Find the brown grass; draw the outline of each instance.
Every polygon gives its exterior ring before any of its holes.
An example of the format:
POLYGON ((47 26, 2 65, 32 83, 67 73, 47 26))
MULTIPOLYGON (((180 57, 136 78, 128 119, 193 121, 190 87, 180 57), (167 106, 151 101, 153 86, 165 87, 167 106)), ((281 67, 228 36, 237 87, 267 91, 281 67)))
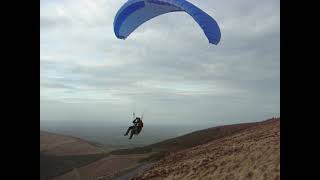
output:
POLYGON ((132 179, 213 179, 217 180, 228 179, 235 179, 239 180, 246 179, 263 180, 276 179, 280 177, 280 118, 278 119, 273 119, 256 124, 256 125, 234 134, 233 135, 214 140, 208 143, 174 153, 161 160, 155 165, 147 171, 146 171, 132 179))
POLYGON ((110 179, 121 172, 122 171, 133 168, 138 165, 140 159, 144 158, 150 155, 151 154, 139 154, 135 155, 131 154, 133 155, 111 155, 105 158, 99 160, 88 165, 79 168, 75 170, 71 171, 53 179, 51 180, 79 180, 78 178, 79 176, 81 180, 95 180, 100 177, 104 177, 104 179, 110 179))
POLYGON ((93 154, 104 153, 104 151, 88 142, 78 138, 62 135, 47 132, 41 131, 40 132, 40 150, 43 154, 59 156, 78 155, 84 155, 93 154))

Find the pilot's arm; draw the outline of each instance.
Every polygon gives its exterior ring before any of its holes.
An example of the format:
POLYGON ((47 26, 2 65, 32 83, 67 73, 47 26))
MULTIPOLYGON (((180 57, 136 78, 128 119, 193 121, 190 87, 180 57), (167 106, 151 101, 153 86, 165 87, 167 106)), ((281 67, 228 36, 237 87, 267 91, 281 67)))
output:
POLYGON ((137 123, 137 119, 135 119, 134 118, 133 123, 137 123))

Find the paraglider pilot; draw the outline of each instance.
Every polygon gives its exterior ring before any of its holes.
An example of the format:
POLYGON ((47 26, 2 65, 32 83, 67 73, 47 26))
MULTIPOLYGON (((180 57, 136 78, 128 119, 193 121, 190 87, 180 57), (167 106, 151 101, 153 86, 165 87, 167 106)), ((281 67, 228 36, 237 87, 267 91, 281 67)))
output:
POLYGON ((133 121, 133 123, 134 125, 129 127, 127 131, 124 135, 124 137, 125 135, 126 137, 131 129, 131 133, 129 139, 132 139, 132 136, 135 134, 139 134, 141 131, 143 127, 143 123, 140 117, 136 117, 133 121))

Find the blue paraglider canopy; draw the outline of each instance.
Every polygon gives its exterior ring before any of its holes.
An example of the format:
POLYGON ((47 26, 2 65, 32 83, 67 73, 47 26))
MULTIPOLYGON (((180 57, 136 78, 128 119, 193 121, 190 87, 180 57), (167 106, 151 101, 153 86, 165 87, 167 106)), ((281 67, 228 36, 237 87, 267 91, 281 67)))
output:
POLYGON ((183 11, 187 13, 196 21, 203 31, 207 38, 209 42, 216 45, 219 43, 221 36, 220 28, 214 19, 206 13, 194 5, 189 2, 185 0, 128 0, 120 9, 117 13, 114 20, 114 31, 117 38, 121 39, 125 39, 137 28, 145 22, 157 16, 167 13, 172 12, 183 11))

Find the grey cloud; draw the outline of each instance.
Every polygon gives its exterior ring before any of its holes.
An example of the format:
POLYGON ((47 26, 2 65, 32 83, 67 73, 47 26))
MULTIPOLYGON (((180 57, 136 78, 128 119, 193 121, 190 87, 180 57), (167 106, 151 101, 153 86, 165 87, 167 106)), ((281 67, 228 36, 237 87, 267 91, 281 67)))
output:
MULTIPOLYGON (((252 120, 273 115, 279 113, 280 67, 279 1, 264 1, 259 2, 251 0, 242 1, 232 0, 227 2, 223 1, 195 1, 191 1, 212 15, 221 26, 222 36, 221 43, 217 46, 209 45, 202 31, 189 15, 182 13, 171 13, 154 19, 144 24, 131 34, 127 40, 119 40, 115 38, 112 26, 113 16, 123 2, 100 1, 95 5, 89 5, 97 12, 89 15, 85 20, 92 23, 80 23, 72 22, 65 18, 50 16, 41 16, 41 40, 43 57, 52 55, 52 59, 41 59, 41 88, 51 93, 43 95, 42 100, 48 99, 67 102, 75 102, 64 106, 87 106, 87 116, 93 113, 94 103, 100 104, 104 102, 107 107, 115 107, 105 112, 120 118, 119 112, 125 113, 123 109, 129 110, 135 101, 142 106, 150 106, 155 119, 164 118, 169 118, 166 122, 191 117, 195 118, 199 116, 206 122, 216 121, 229 122, 252 120), (53 89, 64 89, 65 93, 58 97, 53 89), (182 87, 178 90, 171 86, 182 86, 181 84, 190 85, 193 89, 182 87), (83 93, 89 97, 82 97, 76 93, 83 93), (86 102, 91 105, 80 105, 79 102, 86 102), (169 87, 160 88, 155 85, 169 87), (158 118, 156 114, 164 115, 158 118), (213 87, 218 88, 217 93, 213 87), (102 8, 97 10, 98 5, 102 8)), ((65 5, 68 11, 72 16, 80 19, 86 15, 82 13, 77 14, 77 8, 69 5, 65 5)), ((50 106, 49 102, 43 106, 50 106)))

